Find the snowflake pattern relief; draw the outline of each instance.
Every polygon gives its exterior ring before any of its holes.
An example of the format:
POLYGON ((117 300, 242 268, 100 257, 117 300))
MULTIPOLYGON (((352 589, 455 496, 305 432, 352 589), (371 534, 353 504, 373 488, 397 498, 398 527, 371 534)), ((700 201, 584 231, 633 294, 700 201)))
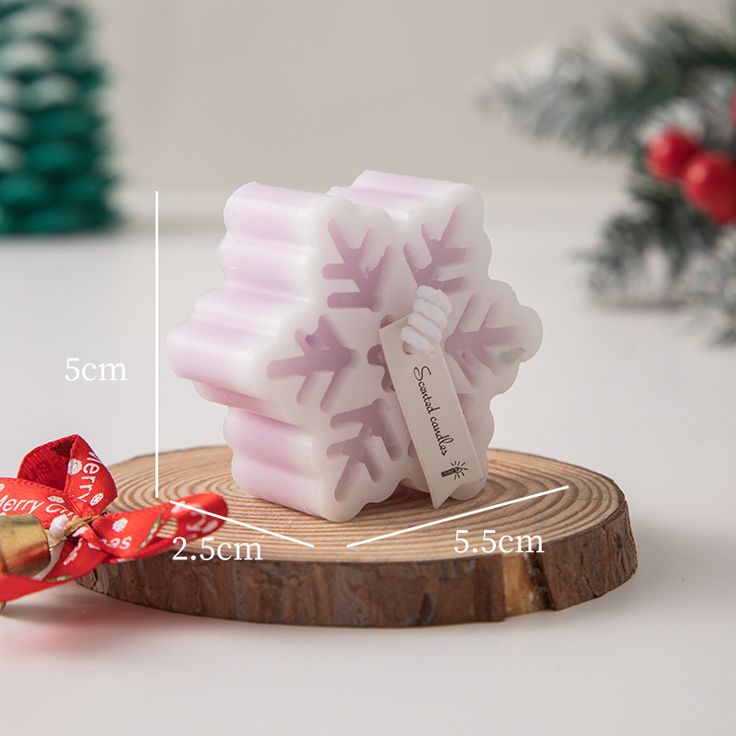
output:
MULTIPOLYGON (((198 301, 192 318, 170 335, 169 352, 175 372, 194 381, 203 395, 230 406, 225 435, 234 452, 233 475, 243 491, 336 521, 352 518, 365 504, 386 499, 400 483, 426 492, 426 483, 397 400, 378 339, 379 328, 410 312, 417 285, 425 285, 445 291, 453 305, 443 343, 454 383, 479 456, 484 457, 494 427, 489 402, 513 383, 520 363, 534 356, 541 339, 541 324, 534 310, 520 306, 509 286, 489 278, 490 246, 483 230, 483 207, 478 193, 466 185, 366 171, 349 187, 334 188, 325 196, 251 184, 235 192, 225 209, 228 231, 220 251, 228 283, 215 294, 220 301, 230 299, 227 289, 237 289, 230 309, 206 310, 213 297, 198 301)), ((460 487, 454 497, 470 498, 482 488, 483 483, 460 487)))

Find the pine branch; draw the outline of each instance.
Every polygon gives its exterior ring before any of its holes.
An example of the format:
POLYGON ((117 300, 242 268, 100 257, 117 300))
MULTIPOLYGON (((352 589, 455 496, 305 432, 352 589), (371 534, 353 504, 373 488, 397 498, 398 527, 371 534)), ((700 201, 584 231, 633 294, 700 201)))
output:
POLYGON ((687 294, 694 308, 697 317, 708 322, 713 344, 725 346, 736 345, 736 226, 722 230, 717 247, 712 256, 701 260, 693 270, 687 294))
POLYGON ((589 257, 593 264, 590 284, 598 292, 623 285, 630 275, 640 270, 645 255, 655 248, 665 254, 669 267, 670 284, 674 285, 681 277, 692 260, 700 254, 709 254, 717 247, 719 230, 712 221, 689 206, 675 187, 661 183, 638 174, 629 185, 630 207, 626 211, 613 215, 604 225, 599 246, 589 257))
POLYGON ((682 301, 683 296, 718 324, 716 340, 723 343, 736 343, 736 252, 734 228, 724 228, 693 208, 678 185, 652 178, 642 160, 647 141, 664 126, 682 127, 697 136, 703 148, 736 155, 736 133, 730 113, 736 91, 736 0, 731 0, 731 16, 721 24, 700 22, 679 14, 658 14, 641 32, 618 28, 608 49, 594 44, 580 44, 555 51, 531 68, 502 78, 490 87, 480 102, 484 107, 499 99, 520 128, 538 137, 558 140, 586 153, 621 156, 630 159, 633 175, 629 187, 630 205, 605 223, 598 247, 588 257, 593 265, 590 282, 596 294, 622 296, 631 303, 631 292, 649 302, 682 301), (696 287, 688 285, 697 270, 696 287), (663 263, 669 272, 660 274, 663 263))
POLYGON ((676 99, 696 94, 706 76, 736 73, 736 35, 719 27, 706 25, 678 15, 661 15, 655 17, 642 34, 620 28, 615 34, 615 48, 606 50, 590 44, 581 44, 556 51, 535 68, 502 78, 490 87, 479 102, 485 106, 499 98, 514 121, 524 130, 540 138, 556 139, 584 152, 605 155, 627 155, 637 143, 637 132, 657 109, 676 99))

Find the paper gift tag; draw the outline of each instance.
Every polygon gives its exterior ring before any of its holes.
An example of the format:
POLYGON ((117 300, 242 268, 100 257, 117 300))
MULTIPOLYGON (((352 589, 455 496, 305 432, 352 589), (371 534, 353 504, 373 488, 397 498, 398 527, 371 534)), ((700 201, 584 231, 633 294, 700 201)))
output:
POLYGON ((434 352, 425 354, 410 354, 406 352, 400 333, 409 318, 405 317, 380 329, 380 338, 388 370, 434 505, 436 509, 460 487, 479 481, 484 476, 469 429, 464 417, 442 348, 438 347, 434 352))

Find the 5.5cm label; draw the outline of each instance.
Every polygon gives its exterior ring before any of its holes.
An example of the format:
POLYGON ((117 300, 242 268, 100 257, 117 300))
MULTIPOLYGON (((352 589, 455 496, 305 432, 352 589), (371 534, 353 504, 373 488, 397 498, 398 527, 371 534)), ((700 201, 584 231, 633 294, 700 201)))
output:
POLYGON ((463 529, 456 529, 454 550, 458 555, 483 553, 490 554, 498 552, 505 554, 544 553, 542 536, 538 534, 513 535, 505 534, 498 536, 495 529, 483 529, 479 540, 470 539, 471 530, 463 529))

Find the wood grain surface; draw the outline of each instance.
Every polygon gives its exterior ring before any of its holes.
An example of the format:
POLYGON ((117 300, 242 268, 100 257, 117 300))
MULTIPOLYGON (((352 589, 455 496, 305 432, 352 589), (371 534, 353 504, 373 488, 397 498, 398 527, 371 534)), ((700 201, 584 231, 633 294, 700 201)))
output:
MULTIPOLYGON (((470 501, 451 501, 436 510, 425 493, 401 488, 386 503, 369 506, 352 522, 335 524, 247 496, 235 486, 230 474, 230 451, 222 446, 164 453, 160 459, 160 497, 172 500, 195 492, 216 491, 224 495, 232 518, 315 545, 311 548, 226 522, 213 536, 225 555, 234 553, 236 543, 259 543, 262 560, 202 560, 200 542, 191 542, 184 554, 198 559, 174 561, 172 552, 125 564, 100 567, 79 582, 86 587, 123 600, 174 612, 258 622, 312 625, 397 627, 502 620, 510 616, 548 609, 561 609, 602 595, 626 581, 637 567, 636 550, 624 496, 612 480, 586 469, 537 456, 498 450, 489 451, 489 480, 483 492, 470 501), (492 509, 359 546, 347 547, 352 543, 567 485, 569 489, 492 509), (455 550, 457 529, 467 530, 468 550, 460 554, 455 550), (498 546, 503 535, 506 552, 483 552, 498 546)), ((142 456, 111 467, 120 494, 111 511, 154 504, 154 456, 142 456)))

